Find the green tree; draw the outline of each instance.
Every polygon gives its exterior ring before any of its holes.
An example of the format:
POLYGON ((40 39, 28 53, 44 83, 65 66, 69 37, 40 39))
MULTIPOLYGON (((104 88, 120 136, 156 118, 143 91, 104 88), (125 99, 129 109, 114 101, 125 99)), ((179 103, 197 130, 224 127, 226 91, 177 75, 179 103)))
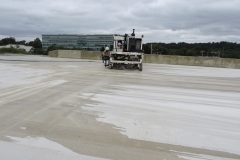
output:
POLYGON ((49 47, 48 48, 47 52, 54 50, 64 49, 66 49, 62 46, 53 45, 49 47))
POLYGON ((151 49, 150 44, 143 44, 143 47, 144 53, 149 54, 151 54, 151 49))
POLYGON ((42 47, 42 43, 40 39, 38 38, 36 38, 33 42, 33 47, 36 48, 41 49, 42 47))
POLYGON ((16 42, 17 44, 24 45, 27 43, 25 42, 27 41, 24 40, 16 42))
POLYGON ((104 51, 105 49, 103 46, 100 50, 100 51, 104 51))
POLYGON ((29 46, 33 46, 33 43, 35 42, 31 41, 29 42, 27 42, 26 45, 29 46))
POLYGON ((33 52, 33 54, 42 55, 47 54, 42 50, 44 49, 36 48, 35 48, 33 52))
POLYGON ((10 38, 5 38, 1 40, 1 45, 15 44, 16 44, 16 41, 14 37, 8 37, 10 38))

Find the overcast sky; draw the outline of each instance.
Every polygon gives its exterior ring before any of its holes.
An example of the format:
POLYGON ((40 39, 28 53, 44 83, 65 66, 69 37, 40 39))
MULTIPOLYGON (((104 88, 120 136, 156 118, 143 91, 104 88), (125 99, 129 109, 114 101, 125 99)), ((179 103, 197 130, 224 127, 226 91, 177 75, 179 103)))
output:
POLYGON ((131 33, 132 29, 136 29, 136 35, 144 35, 146 42, 188 42, 192 43, 197 42, 212 42, 227 41, 240 43, 240 0, 120 0, 52 0, 0 0, 0 39, 11 36, 19 40, 32 40, 37 37, 41 38, 41 34, 120 34, 131 33))

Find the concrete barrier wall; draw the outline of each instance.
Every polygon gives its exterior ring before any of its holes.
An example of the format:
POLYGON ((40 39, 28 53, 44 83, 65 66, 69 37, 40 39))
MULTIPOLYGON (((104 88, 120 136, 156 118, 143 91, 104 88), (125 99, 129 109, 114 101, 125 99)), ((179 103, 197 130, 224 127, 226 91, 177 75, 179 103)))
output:
POLYGON ((58 57, 58 50, 56 50, 48 52, 48 56, 53 57, 58 57))
POLYGON ((81 51, 77 50, 71 50, 70 52, 66 50, 58 50, 58 57, 63 58, 70 58, 77 59, 81 59, 81 51))
POLYGON ((199 66, 211 67, 230 68, 236 68, 240 69, 240 59, 221 58, 203 57, 198 57, 184 56, 180 56, 162 55, 145 55, 144 60, 145 63, 150 63, 167 64, 180 65, 199 66))
POLYGON ((55 51, 51 51, 47 54, 51 57, 66 58, 82 59, 86 59, 99 60, 101 59, 101 52, 92 51, 78 50, 53 50, 55 51))
MULTIPOLYGON (((168 64, 177 65, 201 66, 210 67, 231 68, 235 68, 240 69, 240 59, 233 59, 221 58, 201 57, 181 56, 161 55, 144 55, 144 63, 168 64)), ((101 52, 92 51, 88 51, 82 50, 84 51, 76 50, 54 50, 56 51, 51 51, 49 52, 49 56, 53 57, 66 58, 85 59, 100 60, 101 58, 101 52)))
POLYGON ((102 53, 103 52, 89 51, 82 51, 81 56, 82 59, 89 59, 96 60, 100 60, 102 56, 101 57, 102 53))

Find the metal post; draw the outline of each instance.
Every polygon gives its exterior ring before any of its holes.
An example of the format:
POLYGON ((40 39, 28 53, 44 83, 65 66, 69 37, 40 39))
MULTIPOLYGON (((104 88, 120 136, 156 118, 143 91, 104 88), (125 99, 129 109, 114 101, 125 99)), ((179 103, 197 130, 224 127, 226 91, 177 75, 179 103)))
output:
POLYGON ((151 55, 152 53, 152 42, 151 44, 151 55))

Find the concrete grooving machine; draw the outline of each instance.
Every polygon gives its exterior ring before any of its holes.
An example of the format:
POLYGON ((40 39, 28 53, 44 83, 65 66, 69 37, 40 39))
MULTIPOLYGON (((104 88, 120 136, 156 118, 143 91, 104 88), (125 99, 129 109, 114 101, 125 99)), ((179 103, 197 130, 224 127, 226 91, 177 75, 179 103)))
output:
POLYGON ((119 35, 114 36, 114 42, 112 50, 110 53, 110 58, 109 63, 108 65, 110 69, 137 69, 140 71, 144 70, 143 69, 143 58, 144 56, 142 48, 142 44, 143 36, 142 36, 139 38, 135 37, 135 29, 133 29, 133 32, 130 37, 128 34, 123 35, 125 36, 119 35))

